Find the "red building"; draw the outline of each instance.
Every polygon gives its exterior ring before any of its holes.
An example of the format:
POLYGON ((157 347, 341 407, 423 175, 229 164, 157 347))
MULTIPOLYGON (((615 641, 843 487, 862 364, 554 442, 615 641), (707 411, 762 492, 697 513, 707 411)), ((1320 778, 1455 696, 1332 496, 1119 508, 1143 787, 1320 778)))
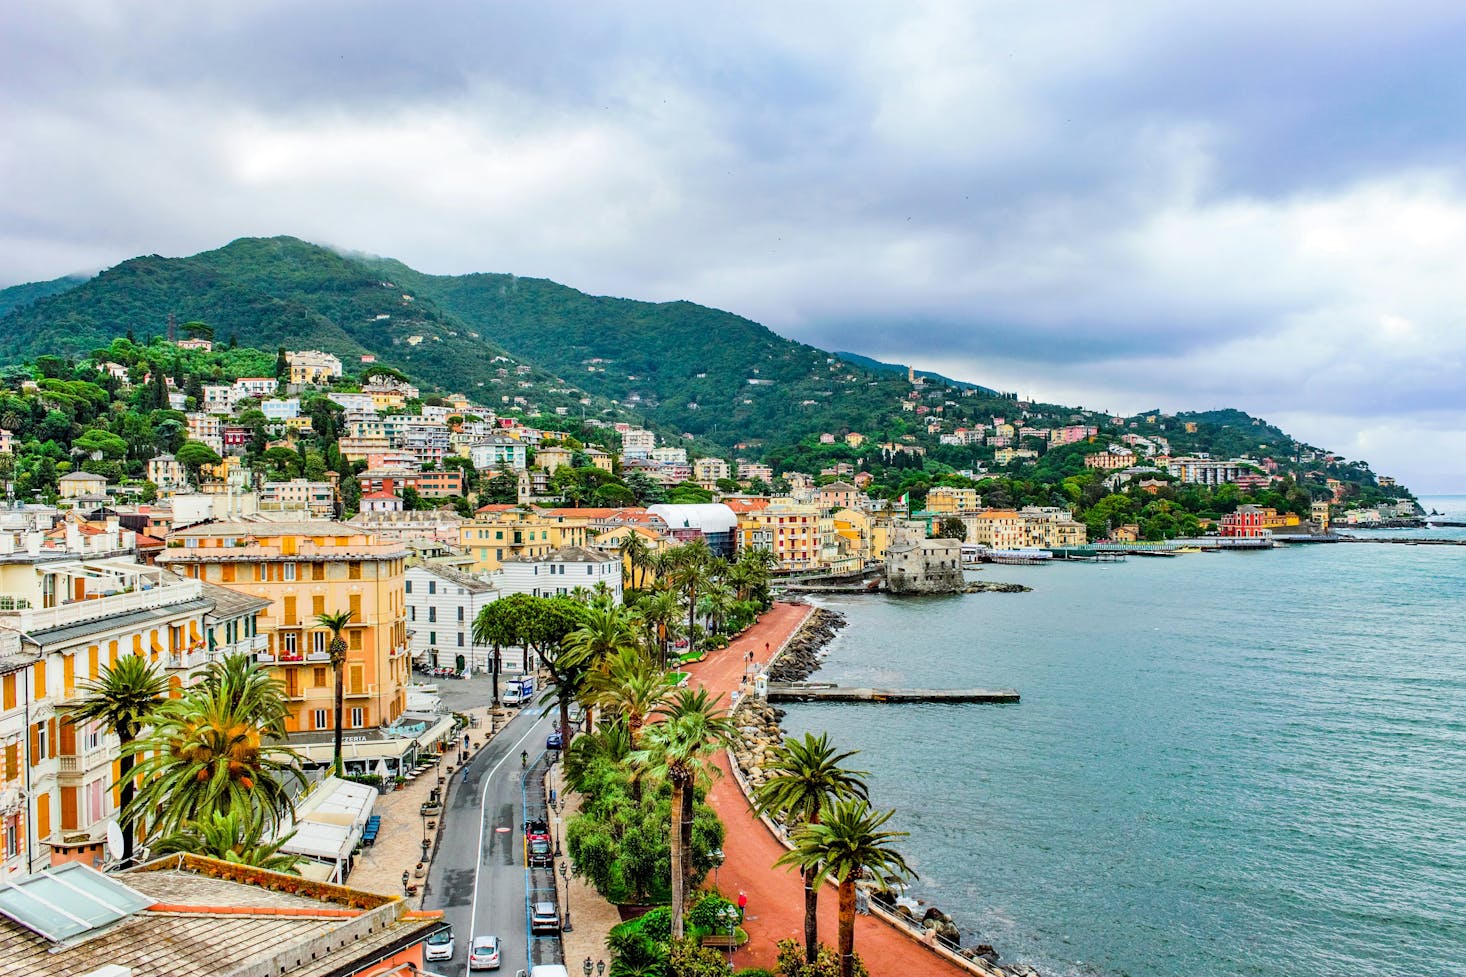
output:
POLYGON ((1264 514, 1261 508, 1245 504, 1232 513, 1224 515, 1220 521, 1220 535, 1224 537, 1243 537, 1248 538, 1265 536, 1267 532, 1264 527, 1264 514))

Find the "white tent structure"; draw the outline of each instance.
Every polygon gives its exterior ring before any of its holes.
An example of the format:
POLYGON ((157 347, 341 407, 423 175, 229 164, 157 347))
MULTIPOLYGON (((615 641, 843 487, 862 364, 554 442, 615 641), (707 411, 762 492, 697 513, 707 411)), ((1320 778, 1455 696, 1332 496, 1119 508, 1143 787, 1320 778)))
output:
POLYGON ((282 825, 276 837, 289 836, 280 851, 314 860, 329 868, 328 881, 342 883, 349 872, 353 852, 359 843, 367 821, 371 815, 378 793, 374 787, 328 776, 297 802, 294 820, 282 825))

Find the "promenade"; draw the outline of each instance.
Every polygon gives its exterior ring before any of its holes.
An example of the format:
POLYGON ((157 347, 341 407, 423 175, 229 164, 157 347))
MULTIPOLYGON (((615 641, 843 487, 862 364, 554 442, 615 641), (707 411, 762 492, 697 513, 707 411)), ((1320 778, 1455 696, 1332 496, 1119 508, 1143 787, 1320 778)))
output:
MULTIPOLYGON (((722 773, 710 790, 709 801, 726 826, 725 860, 716 878, 721 889, 735 898, 740 891, 748 896, 745 925, 750 942, 736 952, 736 966, 774 968, 776 941, 787 938, 803 943, 803 886, 796 870, 771 866, 786 849, 751 810, 729 769, 726 753, 718 755, 717 764, 722 773)), ((724 706, 744 675, 744 654, 751 650, 761 666, 795 633, 813 611, 809 606, 779 603, 727 649, 687 668, 692 681, 724 696, 724 706)), ((930 977, 973 977, 970 972, 873 916, 857 916, 855 948, 873 977, 908 977, 914 973, 930 977)), ((834 948, 837 940, 836 895, 833 886, 821 888, 819 922, 821 941, 834 948)))

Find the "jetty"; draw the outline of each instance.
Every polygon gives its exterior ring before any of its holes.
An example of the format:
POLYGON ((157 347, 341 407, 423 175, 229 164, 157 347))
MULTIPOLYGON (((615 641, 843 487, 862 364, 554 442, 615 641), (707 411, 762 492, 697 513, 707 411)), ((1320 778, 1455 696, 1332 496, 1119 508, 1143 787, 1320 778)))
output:
POLYGON ((809 702, 976 703, 999 704, 1020 702, 1020 695, 1016 689, 921 689, 855 688, 841 687, 832 683, 770 683, 767 688, 767 702, 809 702))

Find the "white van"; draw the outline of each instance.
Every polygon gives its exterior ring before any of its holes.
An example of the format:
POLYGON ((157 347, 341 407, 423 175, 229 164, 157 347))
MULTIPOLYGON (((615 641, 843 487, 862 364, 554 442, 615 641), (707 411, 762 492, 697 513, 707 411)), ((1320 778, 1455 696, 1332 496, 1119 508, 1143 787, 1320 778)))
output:
POLYGON ((500 700, 504 705, 518 705, 528 702, 533 698, 535 690, 533 675, 520 678, 511 679, 507 681, 501 691, 500 700))

